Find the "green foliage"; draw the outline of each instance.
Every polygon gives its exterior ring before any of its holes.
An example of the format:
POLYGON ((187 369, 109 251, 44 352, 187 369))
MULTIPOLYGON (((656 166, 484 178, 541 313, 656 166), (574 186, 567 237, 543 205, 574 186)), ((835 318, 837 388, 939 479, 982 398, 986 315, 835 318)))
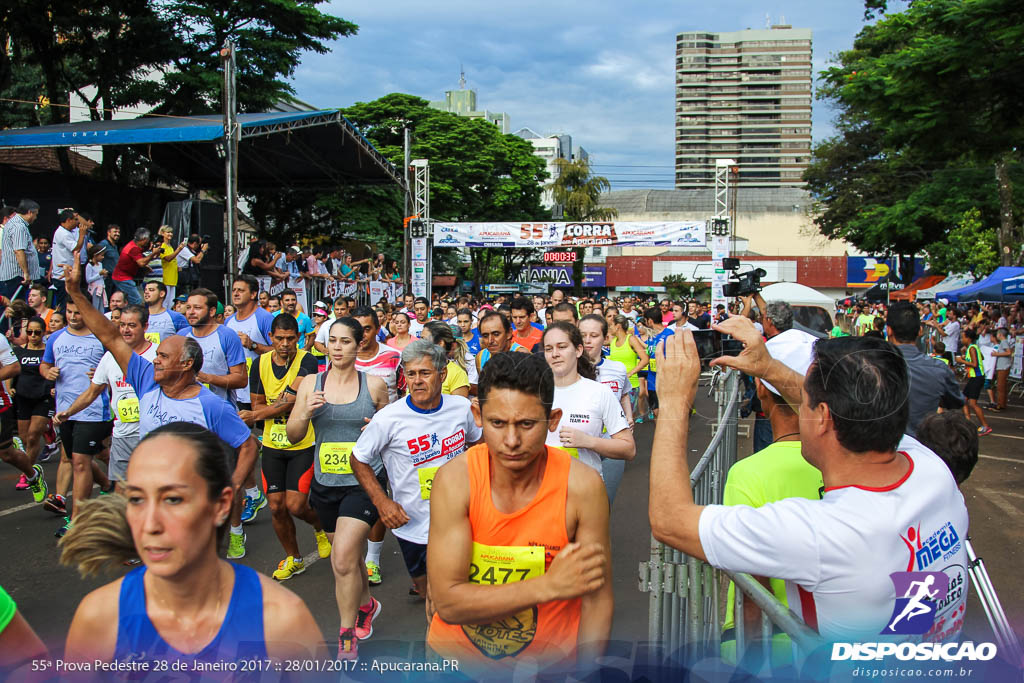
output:
POLYGON ((995 231, 991 226, 984 223, 980 211, 972 209, 963 213, 958 223, 949 233, 945 241, 933 243, 926 250, 928 261, 932 269, 937 272, 969 272, 977 277, 989 274, 999 265, 999 254, 995 231))
MULTIPOLYGON (((478 119, 470 119, 430 108, 426 100, 406 94, 393 93, 368 103, 358 103, 342 111, 381 152, 400 168, 404 163, 403 128, 410 128, 412 158, 427 158, 430 164, 430 201, 431 219, 441 221, 526 221, 543 219, 546 213, 540 202, 543 182, 548 178, 543 161, 534 155, 531 143, 515 136, 503 134, 492 124, 478 119)), ((515 278, 525 262, 534 256, 538 250, 472 249, 470 275, 478 287, 486 282, 510 281, 515 278)), ((400 223, 381 223, 375 228, 379 233, 390 232, 401 238, 400 223)))
POLYGON ((675 274, 669 274, 664 277, 661 284, 666 288, 667 292, 666 296, 674 301, 681 301, 690 299, 701 300, 705 299, 710 300, 710 283, 706 282, 701 278, 692 281, 686 280, 685 275, 675 274))
MULTIPOLYGON (((823 83, 818 97, 831 101, 840 111, 837 136, 816 146, 805 179, 822 212, 814 220, 823 234, 845 239, 869 252, 910 255, 946 239, 947 234, 969 208, 979 210, 982 223, 997 232, 1003 264, 1012 262, 1022 237, 1013 217, 1018 209, 1013 196, 1013 186, 1020 178, 1017 147, 1024 134, 1024 54, 1020 49, 1024 36, 1024 6, 1013 0, 915 0, 903 12, 891 14, 860 32, 851 49, 840 54, 836 65, 822 72, 823 83)), ((866 0, 868 16, 887 9, 884 0, 866 0)))

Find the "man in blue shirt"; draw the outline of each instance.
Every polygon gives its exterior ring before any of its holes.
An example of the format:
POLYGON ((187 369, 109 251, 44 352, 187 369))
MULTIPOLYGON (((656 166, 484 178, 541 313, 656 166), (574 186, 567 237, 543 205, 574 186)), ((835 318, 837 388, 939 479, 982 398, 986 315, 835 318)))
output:
POLYGON ((307 341, 312 341, 310 337, 316 329, 310 317, 303 312, 298 311, 298 304, 296 292, 290 289, 284 289, 281 294, 281 311, 293 316, 296 320, 299 326, 299 334, 298 349, 305 349, 307 345, 307 341))
POLYGON ((204 360, 201 371, 197 368, 197 380, 207 386, 212 392, 236 406, 235 390, 247 386, 247 378, 245 356, 238 335, 226 326, 217 323, 214 317, 218 302, 217 295, 208 289, 200 288, 190 292, 186 305, 186 317, 191 327, 186 336, 195 339, 203 350, 204 360))
MULTIPOLYGON (((158 427, 173 422, 190 422, 210 429, 237 451, 238 457, 232 479, 236 497, 231 517, 231 534, 228 557, 236 560, 245 555, 244 536, 241 526, 241 486, 256 462, 257 442, 232 405, 199 383, 206 355, 198 339, 174 334, 159 344, 155 360, 151 363, 134 352, 121 336, 118 327, 92 306, 80 288, 81 268, 76 259, 74 268, 64 268, 70 299, 78 309, 86 327, 113 356, 139 399, 139 439, 158 427)), ((228 334, 238 343, 237 335, 229 330, 228 334)))
POLYGON ((165 303, 168 292, 167 287, 163 282, 152 281, 146 283, 143 292, 143 299, 148 308, 149 314, 148 334, 155 335, 149 340, 158 343, 170 336, 189 329, 189 324, 186 317, 177 312, 166 308, 165 303))
POLYGON ((651 412, 655 418, 659 412, 659 407, 657 394, 655 357, 658 344, 675 333, 663 325, 663 317, 664 313, 660 307, 651 307, 644 312, 645 324, 653 330, 654 336, 645 342, 648 353, 652 360, 649 367, 647 377, 649 403, 651 412))

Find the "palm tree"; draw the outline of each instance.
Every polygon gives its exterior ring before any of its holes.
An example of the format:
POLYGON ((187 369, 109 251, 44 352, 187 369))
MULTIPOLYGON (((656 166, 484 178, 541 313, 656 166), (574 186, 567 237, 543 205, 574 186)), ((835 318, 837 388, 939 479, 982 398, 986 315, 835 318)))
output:
MULTIPOLYGON (((568 221, 612 221, 619 215, 616 208, 599 207, 599 198, 602 192, 608 192, 611 187, 606 177, 591 175, 588 160, 570 161, 566 159, 556 159, 555 180, 544 188, 551 191, 555 203, 562 207, 564 219, 568 221)), ((583 247, 575 247, 576 259, 573 266, 574 292, 577 296, 582 292, 583 270, 583 247)))

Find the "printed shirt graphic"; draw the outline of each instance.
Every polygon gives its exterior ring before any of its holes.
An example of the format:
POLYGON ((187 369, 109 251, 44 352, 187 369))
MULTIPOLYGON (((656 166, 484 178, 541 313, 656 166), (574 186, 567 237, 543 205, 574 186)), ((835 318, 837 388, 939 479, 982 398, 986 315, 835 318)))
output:
MULTIPOLYGON (((87 372, 96 368, 105 352, 103 345, 94 335, 90 334, 80 336, 71 334, 66 327, 48 338, 42 362, 55 365, 60 371, 56 384, 56 408, 58 412, 68 409, 77 397, 88 389, 90 382, 87 372)), ((110 420, 108 395, 104 393, 83 410, 73 415, 73 420, 84 422, 100 422, 110 420)))
MULTIPOLYGON (((113 437, 121 439, 138 436, 139 428, 139 421, 125 421, 120 418, 120 410, 122 406, 127 407, 133 401, 137 402, 138 398, 133 388, 125 379, 124 374, 112 354, 108 351, 103 356, 92 379, 93 384, 100 385, 107 385, 110 390, 110 405, 114 420, 113 437)), ((157 344, 150 343, 140 356, 151 363, 156 356, 157 344)))
POLYGON ((200 387, 200 392, 196 397, 184 399, 173 399, 166 396, 154 379, 154 369, 152 363, 133 353, 124 377, 134 389, 140 401, 140 412, 139 433, 140 438, 160 426, 174 422, 187 422, 200 425, 216 433, 233 448, 239 448, 251 435, 250 430, 238 416, 237 411, 228 403, 204 387, 200 387))
POLYGON ((177 312, 166 309, 158 314, 151 314, 148 320, 147 333, 158 333, 160 342, 182 330, 187 330, 189 327, 187 320, 184 316, 177 312))
MULTIPOLYGON (((239 339, 236 333, 223 325, 218 325, 213 332, 203 337, 197 337, 190 328, 185 336, 195 339, 200 345, 203 351, 204 357, 202 372, 212 375, 226 376, 232 366, 245 363, 245 356, 239 339)), ((211 385, 209 391, 233 404, 236 400, 233 390, 211 385)))
MULTIPOLYGON (((264 345, 270 345, 271 327, 274 317, 271 313, 258 306, 251 315, 243 320, 239 320, 236 314, 231 316, 225 321, 224 325, 236 334, 243 333, 256 343, 264 345)), ((248 384, 244 387, 234 390, 236 400, 243 403, 251 403, 250 388, 248 384)), ((250 369, 252 362, 258 358, 260 354, 243 346, 243 352, 250 369)))
POLYGON ((882 631, 882 635, 902 634, 913 635, 920 635, 928 633, 933 629, 939 606, 944 604, 946 600, 956 598, 948 593, 952 578, 943 572, 895 572, 889 575, 895 588, 895 600, 891 620, 882 631))
POLYGON ((378 343, 378 352, 374 357, 366 359, 356 357, 355 364, 356 370, 382 379, 387 386, 389 403, 393 403, 398 399, 400 390, 404 392, 405 386, 404 374, 401 369, 401 355, 399 351, 378 343))
POLYGON ((710 505, 703 510, 699 523, 700 540, 709 562, 716 567, 787 580, 788 604, 813 628, 830 640, 872 642, 887 638, 879 635, 891 621, 896 594, 890 573, 940 571, 949 577, 949 594, 938 603, 933 627, 922 636, 894 635, 890 639, 954 640, 962 628, 967 594, 966 554, 963 542, 968 530, 968 517, 963 498, 943 460, 913 438, 905 435, 898 448, 907 457, 910 469, 902 480, 880 490, 849 486, 826 490, 822 501, 793 498, 759 507, 710 505))
POLYGON ((429 500, 422 497, 420 470, 438 467, 465 451, 467 444, 481 439, 481 429, 476 426, 470 408, 470 401, 460 396, 442 395, 440 405, 435 410, 423 411, 413 406, 410 398, 390 404, 376 414, 358 439, 352 454, 361 462, 374 467, 378 458, 382 459, 390 480, 394 500, 401 505, 411 520, 393 531, 395 535, 407 541, 422 544, 427 543, 429 524, 429 500))
MULTIPOLYGON (((562 427, 569 427, 599 438, 604 432, 608 437, 628 428, 628 424, 618 400, 607 386, 595 381, 581 377, 576 383, 566 387, 555 387, 553 407, 563 410, 556 432, 547 432, 545 444, 562 449, 559 433, 562 427)), ((592 450, 579 448, 575 454, 581 462, 593 468, 600 474, 602 469, 600 456, 592 450)))
POLYGON ((617 400, 630 393, 631 385, 627 377, 628 371, 625 365, 621 362, 605 358, 601 362, 597 367, 598 373, 598 381, 609 388, 617 400))

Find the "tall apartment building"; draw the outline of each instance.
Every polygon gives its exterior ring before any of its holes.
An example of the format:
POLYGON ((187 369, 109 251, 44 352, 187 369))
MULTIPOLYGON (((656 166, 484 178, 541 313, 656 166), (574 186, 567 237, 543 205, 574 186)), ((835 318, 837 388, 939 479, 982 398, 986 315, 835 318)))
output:
POLYGON ((737 160, 739 186, 769 188, 802 187, 801 176, 809 161, 811 141, 811 84, 812 30, 777 25, 767 29, 717 33, 683 33, 677 35, 676 58, 676 144, 675 187, 681 189, 711 188, 714 183, 715 160, 721 157, 737 160))

